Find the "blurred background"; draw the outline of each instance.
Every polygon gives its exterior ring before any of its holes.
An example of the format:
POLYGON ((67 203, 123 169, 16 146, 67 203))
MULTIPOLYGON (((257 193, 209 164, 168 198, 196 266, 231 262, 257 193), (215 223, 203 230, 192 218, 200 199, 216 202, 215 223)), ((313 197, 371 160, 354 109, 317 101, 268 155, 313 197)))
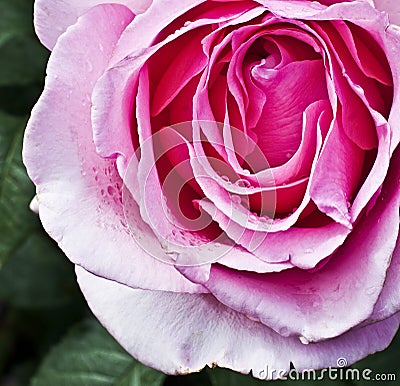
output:
MULTIPOLYGON (((253 378, 222 369, 206 369, 200 373, 187 376, 167 376, 143 366, 128 355, 100 325, 91 314, 77 286, 73 266, 43 230, 37 216, 29 210, 29 204, 34 194, 34 188, 27 175, 21 160, 22 138, 29 114, 43 87, 46 64, 49 54, 40 44, 35 36, 32 25, 33 0, 0 0, 0 386, 52 386, 97 385, 172 386, 177 385, 218 386, 241 386, 266 384, 253 378)), ((329 385, 356 385, 381 383, 400 384, 400 334, 386 351, 369 357, 352 367, 361 369, 370 368, 374 374, 395 374, 397 381, 328 380, 309 382, 299 380, 283 382, 298 385, 324 384, 329 385)))

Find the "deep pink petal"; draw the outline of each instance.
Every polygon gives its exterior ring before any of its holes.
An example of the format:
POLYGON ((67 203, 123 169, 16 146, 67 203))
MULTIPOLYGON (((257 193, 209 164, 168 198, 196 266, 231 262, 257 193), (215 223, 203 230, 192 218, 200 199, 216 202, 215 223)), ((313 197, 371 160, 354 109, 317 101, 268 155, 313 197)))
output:
POLYGON ((287 153, 294 154, 300 145, 302 128, 303 112, 312 102, 328 99, 325 83, 325 72, 322 61, 304 61, 291 63, 279 70, 270 69, 263 66, 255 66, 252 73, 255 80, 266 96, 266 100, 263 111, 257 126, 253 129, 258 138, 257 144, 262 150, 271 166, 277 166, 285 163, 288 159, 287 153))

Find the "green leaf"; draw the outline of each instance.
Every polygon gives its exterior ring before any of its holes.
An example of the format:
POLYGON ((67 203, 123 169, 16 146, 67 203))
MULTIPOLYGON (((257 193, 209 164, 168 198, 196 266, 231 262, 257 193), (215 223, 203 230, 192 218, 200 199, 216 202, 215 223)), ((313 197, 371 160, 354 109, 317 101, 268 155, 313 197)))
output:
POLYGON ((258 386, 265 385, 265 381, 259 380, 255 378, 250 375, 246 375, 238 373, 228 369, 218 368, 219 367, 212 369, 208 369, 208 374, 211 381, 212 386, 234 386, 238 385, 243 386, 258 386))
POLYGON ((32 386, 83 386, 104 386, 108 385, 125 386, 161 386, 166 375, 144 366, 135 360, 125 351, 121 347, 96 320, 91 319, 85 321, 71 330, 69 334, 55 347, 45 359, 32 381, 32 386))
POLYGON ((36 82, 40 82, 44 76, 44 70, 48 57, 48 52, 39 42, 34 33, 32 23, 32 2, 25 0, 0 0, 0 87, 14 85, 24 85, 36 82))
POLYGON ((0 211, 1 215, 0 228, 1 239, 0 244, 0 269, 6 260, 10 258, 33 230, 38 228, 39 224, 37 217, 29 209, 29 203, 35 193, 34 188, 27 175, 21 158, 23 131, 26 123, 25 119, 20 119, 4 114, 0 112, 0 211))
POLYGON ((41 94, 43 87, 41 83, 36 83, 23 86, 15 85, 0 87, 0 109, 5 113, 13 115, 22 116, 27 116, 31 112, 32 108, 41 94))
POLYGON ((203 370, 202 372, 185 375, 169 375, 164 382, 163 386, 213 386, 209 378, 207 370, 203 370))
POLYGON ((0 0, 0 45, 4 39, 11 35, 19 34, 24 33, 33 33, 32 18, 32 1, 26 0, 0 0))
POLYGON ((57 307, 65 304, 71 303, 79 298, 79 291, 74 277, 73 266, 56 246, 44 233, 39 231, 29 236, 16 251, 12 258, 7 261, 0 272, 0 299, 20 308, 57 307))
POLYGON ((23 85, 41 81, 44 77, 45 73, 44 69, 48 58, 48 51, 40 44, 35 36, 30 34, 9 34, 0 41, 0 86, 17 85, 23 85))

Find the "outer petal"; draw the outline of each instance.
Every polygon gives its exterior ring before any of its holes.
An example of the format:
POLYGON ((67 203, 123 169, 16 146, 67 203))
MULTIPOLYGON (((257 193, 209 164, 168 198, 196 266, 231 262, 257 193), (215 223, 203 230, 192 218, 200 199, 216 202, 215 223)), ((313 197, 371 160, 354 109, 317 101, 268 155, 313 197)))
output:
MULTIPOLYGON (((95 274, 141 288, 154 288, 180 292, 204 290, 185 279, 171 266, 159 262, 146 254, 133 239, 127 229, 121 199, 122 182, 115 166, 115 160, 103 159, 97 155, 93 141, 90 113, 90 97, 95 83, 106 67, 120 34, 134 15, 123 5, 99 5, 86 13, 58 40, 49 62, 45 90, 34 110, 26 132, 23 156, 30 176, 36 185, 39 199, 39 213, 45 229, 55 239, 66 254, 75 264, 82 265, 95 274), (103 49, 99 50, 100 41, 103 49)), ((138 216, 139 226, 146 226, 138 216)))
POLYGON ((373 322, 387 318, 396 313, 400 310, 400 239, 398 239, 397 244, 392 256, 391 264, 388 270, 386 280, 382 291, 376 304, 375 303, 374 311, 367 322, 373 322))
POLYGON ((377 9, 387 12, 389 15, 390 22, 394 24, 400 25, 400 4, 398 0, 373 0, 377 9))
POLYGON ((34 6, 34 22, 36 32, 43 45, 52 50, 59 36, 70 26, 74 24, 78 18, 90 8, 99 4, 112 3, 123 4, 130 8, 134 14, 139 14, 145 12, 153 0, 36 0, 34 6))
POLYGON ((94 276, 78 266, 76 271, 81 288, 93 312, 126 350, 145 364, 170 374, 183 374, 201 369, 205 366, 217 365, 245 373, 252 371, 254 376, 264 379, 281 377, 288 373, 291 361, 298 370, 324 368, 330 366, 337 366, 337 359, 344 357, 351 364, 369 354, 386 348, 392 339, 399 325, 400 314, 382 322, 346 333, 338 338, 310 345, 305 345, 295 338, 285 338, 260 323, 253 321, 241 314, 227 308, 210 295, 175 294, 171 293, 137 290, 94 276))

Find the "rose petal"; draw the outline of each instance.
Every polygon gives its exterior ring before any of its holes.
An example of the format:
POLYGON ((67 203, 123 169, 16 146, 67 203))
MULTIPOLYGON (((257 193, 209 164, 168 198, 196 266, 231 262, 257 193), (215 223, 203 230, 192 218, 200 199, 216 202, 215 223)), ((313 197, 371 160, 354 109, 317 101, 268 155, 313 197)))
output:
POLYGON ((93 273, 136 287, 173 291, 204 292, 204 288, 194 285, 182 277, 173 267, 159 262, 144 252, 131 236, 126 226, 121 199, 122 181, 115 167, 115 161, 103 159, 97 155, 93 143, 90 116, 90 104, 88 100, 96 81, 105 68, 122 31, 134 16, 124 5, 99 5, 86 13, 58 40, 49 62, 45 90, 33 111, 25 136, 23 156, 30 176, 37 186, 40 216, 45 229, 59 244, 61 248, 74 263, 85 267, 93 273), (103 52, 99 52, 97 41, 103 43, 103 52))
POLYGON ((337 338, 310 345, 305 345, 295 338, 283 337, 270 329, 226 307, 208 295, 190 295, 136 290, 92 275, 78 266, 76 270, 80 286, 92 310, 102 323, 127 351, 146 365, 169 374, 184 374, 200 370, 207 365, 226 367, 244 373, 252 372, 254 376, 264 379, 282 377, 289 372, 291 361, 298 371, 323 368, 330 366, 336 367, 338 358, 344 358, 350 364, 371 353, 382 350, 388 346, 399 326, 399 315, 376 324, 348 332, 337 338), (275 375, 271 369, 276 369, 275 375))
POLYGON ((75 23, 77 19, 89 9, 99 4, 110 3, 124 4, 135 14, 144 13, 151 3, 151 0, 64 0, 36 0, 34 4, 34 20, 36 32, 40 40, 48 49, 52 50, 59 36, 66 31, 67 28, 75 23))
POLYGON ((293 62, 278 70, 273 70, 259 66, 254 67, 252 74, 256 82, 266 95, 266 102, 257 126, 253 129, 258 139, 257 144, 264 153, 271 167, 281 165, 286 162, 288 153, 293 154, 298 148, 301 141, 301 135, 303 112, 310 104, 316 101, 328 99, 325 83, 325 72, 322 61, 303 61, 301 62, 293 62))
POLYGON ((328 135, 315 169, 315 173, 311 178, 311 183, 310 196, 320 210, 342 225, 352 228, 351 219, 349 212, 350 200, 353 196, 361 175, 364 158, 364 152, 355 145, 343 132, 341 125, 339 113, 339 117, 335 119, 333 127, 328 135))
POLYGON ((247 273, 239 273, 214 264, 211 270, 209 280, 203 284, 223 303, 236 310, 259 320, 276 331, 285 331, 287 335, 303 336, 310 341, 317 341, 337 336, 367 319, 372 313, 384 283, 391 256, 396 245, 399 227, 399 214, 400 192, 398 188, 400 172, 397 161, 392 167, 382 190, 381 198, 363 221, 358 224, 346 241, 329 262, 319 270, 311 273, 299 270, 289 270, 274 274, 262 275, 247 273))
MULTIPOLYGON (((234 222, 220 211, 216 211, 212 204, 204 200, 200 204, 203 209, 213 217, 213 218, 232 240, 250 250, 253 255, 266 262, 271 263, 277 263, 290 262, 294 266, 305 269, 313 268, 324 259, 332 254, 338 247, 342 245, 350 232, 350 230, 340 224, 333 223, 323 227, 315 228, 300 228, 292 227, 286 231, 273 233, 259 232, 254 232, 248 229, 244 229, 234 222)), ((256 271, 249 268, 248 271, 256 271)))
POLYGON ((398 1, 396 0, 373 0, 377 9, 387 12, 389 15, 389 19, 391 23, 400 25, 400 5, 398 1))

